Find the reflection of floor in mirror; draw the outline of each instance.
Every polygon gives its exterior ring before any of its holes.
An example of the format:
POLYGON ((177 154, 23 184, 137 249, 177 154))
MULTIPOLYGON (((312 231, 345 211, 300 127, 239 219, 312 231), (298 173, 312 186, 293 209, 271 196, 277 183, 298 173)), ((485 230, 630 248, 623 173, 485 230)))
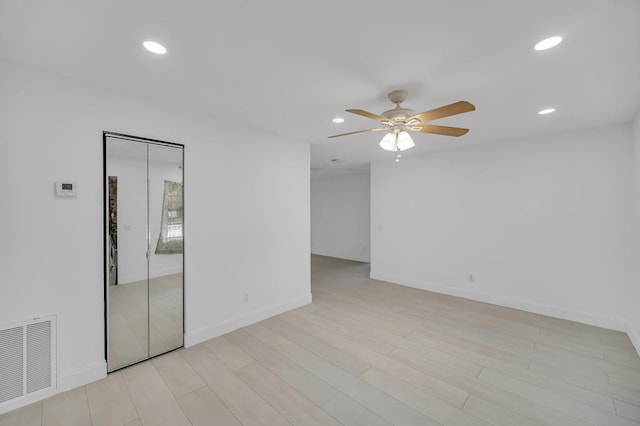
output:
POLYGON ((183 297, 182 274, 178 273, 149 279, 147 296, 147 280, 121 284, 109 287, 109 338, 108 365, 110 370, 130 364, 181 346, 183 342, 183 297))

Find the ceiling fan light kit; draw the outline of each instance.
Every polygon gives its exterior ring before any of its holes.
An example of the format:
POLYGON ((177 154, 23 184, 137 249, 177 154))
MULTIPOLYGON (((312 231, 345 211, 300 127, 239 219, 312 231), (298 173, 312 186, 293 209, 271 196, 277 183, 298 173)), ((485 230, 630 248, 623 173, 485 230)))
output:
POLYGON ((383 139, 381 140, 379 145, 385 150, 393 152, 402 151, 409 149, 415 146, 413 140, 409 134, 405 131, 399 131, 387 133, 383 139))
POLYGON ((388 131, 380 142, 380 146, 387 151, 395 152, 413 148, 415 144, 408 131, 458 137, 467 133, 470 129, 427 124, 427 122, 475 110, 475 106, 468 102, 461 101, 417 114, 414 110, 401 107, 401 103, 405 100, 408 94, 405 90, 394 90, 387 95, 390 101, 396 104, 395 108, 385 111, 381 115, 358 109, 349 109, 345 111, 378 121, 384 127, 356 131, 329 136, 331 138, 373 131, 388 131))

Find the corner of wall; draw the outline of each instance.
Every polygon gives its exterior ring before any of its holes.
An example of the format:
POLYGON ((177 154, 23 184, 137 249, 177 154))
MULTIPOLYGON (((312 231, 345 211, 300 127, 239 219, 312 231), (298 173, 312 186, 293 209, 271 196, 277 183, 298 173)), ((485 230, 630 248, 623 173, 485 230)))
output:
MULTIPOLYGON (((633 186, 633 229, 632 265, 637 265, 637 260, 640 259, 640 111, 638 111, 633 120, 632 125, 632 139, 634 179, 633 186)), ((632 293, 628 300, 630 304, 629 309, 629 315, 627 333, 638 354, 640 355, 640 321, 640 315, 637 314, 638 307, 637 302, 640 295, 640 289, 636 283, 640 283, 640 267, 634 266, 632 273, 632 280, 630 287, 632 293), (632 301, 636 301, 635 305, 632 301), (635 312, 635 319, 633 316, 635 312)))
POLYGON ((632 322, 630 320, 628 323, 627 329, 627 333, 631 342, 636 350, 636 351, 640 357, 640 331, 636 329, 632 322))

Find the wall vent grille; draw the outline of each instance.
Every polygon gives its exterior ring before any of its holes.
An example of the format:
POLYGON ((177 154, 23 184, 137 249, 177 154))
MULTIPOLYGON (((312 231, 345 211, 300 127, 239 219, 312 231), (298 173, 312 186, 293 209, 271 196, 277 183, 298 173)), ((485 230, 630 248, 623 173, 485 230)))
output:
POLYGON ((55 336, 56 324, 56 316, 48 316, 11 324, 0 327, 0 408, 6 404, 13 403, 34 393, 40 391, 55 388, 56 384, 55 336))
POLYGON ((14 399, 23 395, 24 368, 23 361, 23 353, 24 327, 15 327, 0 331, 0 403, 14 399))

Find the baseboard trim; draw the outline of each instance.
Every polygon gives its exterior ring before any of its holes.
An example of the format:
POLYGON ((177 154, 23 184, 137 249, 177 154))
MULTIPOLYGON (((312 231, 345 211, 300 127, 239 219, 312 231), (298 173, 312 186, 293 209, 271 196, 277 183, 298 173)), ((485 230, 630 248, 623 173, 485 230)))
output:
POLYGON ((125 285, 133 283, 137 283, 141 281, 147 280, 149 278, 156 278, 175 274, 182 273, 183 270, 181 266, 176 266, 178 267, 173 267, 155 271, 150 271, 149 275, 142 276, 128 275, 119 275, 118 277, 119 285, 125 285))
POLYGON ((0 404, 0 415, 10 412, 39 401, 50 397, 62 391, 58 389, 48 389, 41 391, 32 393, 26 396, 21 397, 0 404))
POLYGON ((58 380, 58 392, 62 392, 70 390, 104 378, 107 374, 107 366, 106 361, 100 361, 83 368, 69 372, 61 373, 58 380))
POLYGON ((635 349, 639 356, 640 356, 640 334, 633 324, 629 321, 627 327, 627 333, 635 349))
POLYGON ((426 283, 371 271, 370 278, 428 291, 501 306, 505 307, 572 321, 618 331, 629 332, 629 325, 623 319, 600 316, 556 306, 533 303, 527 301, 479 293, 457 288, 453 288, 434 283, 426 283))
POLYGON ((55 395, 90 383, 106 377, 107 369, 106 361, 100 361, 83 368, 60 374, 57 380, 57 387, 30 394, 12 401, 8 401, 0 405, 0 415, 20 408, 55 395))
POLYGON ((357 256, 344 255, 333 253, 329 253, 313 252, 310 254, 321 256, 334 258, 339 259, 348 260, 366 263, 370 263, 370 258, 363 257, 357 256))
POLYGON ((210 339, 220 336, 238 329, 258 322, 271 317, 288 311, 312 303, 312 297, 311 292, 307 294, 296 298, 281 302, 232 318, 225 320, 213 325, 185 333, 185 347, 190 347, 210 339))

